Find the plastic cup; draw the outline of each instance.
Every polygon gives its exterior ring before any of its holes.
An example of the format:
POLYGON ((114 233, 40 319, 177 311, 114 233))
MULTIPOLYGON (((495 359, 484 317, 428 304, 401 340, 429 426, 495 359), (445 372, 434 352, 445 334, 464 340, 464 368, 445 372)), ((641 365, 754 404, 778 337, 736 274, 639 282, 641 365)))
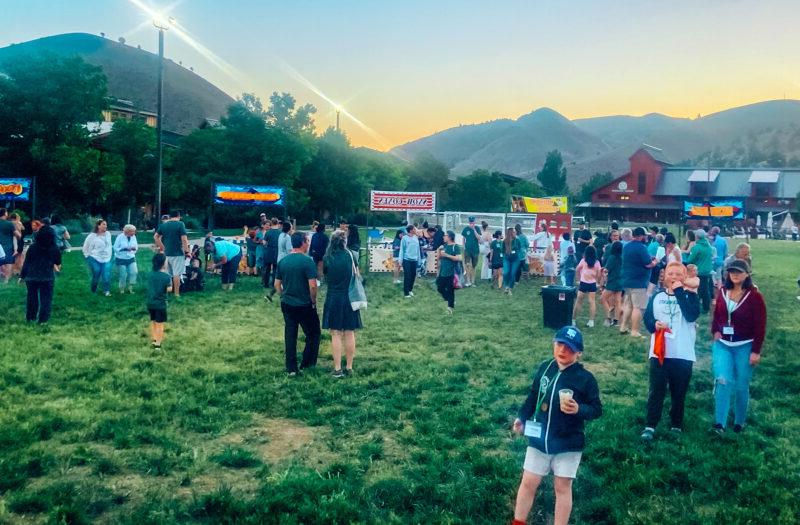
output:
POLYGON ((573 391, 570 389, 563 389, 559 390, 559 395, 560 403, 563 410, 566 401, 571 400, 573 397, 573 391))

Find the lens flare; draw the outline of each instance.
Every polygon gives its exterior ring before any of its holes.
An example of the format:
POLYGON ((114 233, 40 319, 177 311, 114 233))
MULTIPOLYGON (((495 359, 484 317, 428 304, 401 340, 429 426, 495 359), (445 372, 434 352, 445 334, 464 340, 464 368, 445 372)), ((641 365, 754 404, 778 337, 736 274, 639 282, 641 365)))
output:
POLYGON ((309 80, 294 68, 284 61, 279 59, 279 64, 284 71, 295 80, 310 90, 329 104, 337 111, 351 120, 383 147, 388 149, 388 141, 376 131, 368 126, 351 113, 342 107, 326 95, 309 80))
MULTIPOLYGON (((142 11, 153 20, 167 21, 169 24, 169 30, 191 47, 212 64, 242 86, 247 86, 245 75, 230 64, 203 45, 195 38, 179 23, 164 13, 157 11, 144 3, 140 0, 128 0, 131 3, 142 11)), ((152 23, 149 20, 147 24, 152 23)))

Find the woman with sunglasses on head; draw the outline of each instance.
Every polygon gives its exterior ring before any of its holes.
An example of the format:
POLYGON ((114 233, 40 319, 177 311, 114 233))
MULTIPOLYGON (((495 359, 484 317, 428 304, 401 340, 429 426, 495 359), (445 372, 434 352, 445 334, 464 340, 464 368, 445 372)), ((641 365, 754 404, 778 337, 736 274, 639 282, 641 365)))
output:
POLYGON ((760 363, 761 352, 766 330, 767 313, 764 299, 752 282, 749 265, 744 260, 735 260, 726 266, 727 273, 723 286, 718 295, 713 315, 711 330, 714 337, 714 343, 712 349, 712 369, 715 380, 714 392, 715 408, 715 420, 712 430, 720 435, 725 431, 730 405, 731 395, 735 393, 733 432, 738 433, 743 430, 747 414, 749 399, 749 386, 754 368, 760 363))

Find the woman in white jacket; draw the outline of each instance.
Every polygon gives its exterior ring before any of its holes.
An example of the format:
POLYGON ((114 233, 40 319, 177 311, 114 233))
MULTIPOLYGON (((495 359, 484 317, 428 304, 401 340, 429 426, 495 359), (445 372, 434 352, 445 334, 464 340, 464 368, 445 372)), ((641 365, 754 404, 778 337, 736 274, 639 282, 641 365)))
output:
POLYGON ((138 270, 136 259, 136 254, 138 247, 136 236, 136 227, 130 223, 124 226, 122 233, 118 235, 114 243, 115 262, 119 273, 119 288, 121 295, 127 291, 132 294, 137 280, 138 270))
POLYGON ((107 224, 105 220, 99 219, 96 224, 92 233, 88 235, 83 245, 82 250, 91 271, 91 289, 92 293, 96 292, 100 280, 102 280, 104 293, 105 296, 110 296, 111 261, 113 253, 113 249, 111 235, 107 230, 107 224))

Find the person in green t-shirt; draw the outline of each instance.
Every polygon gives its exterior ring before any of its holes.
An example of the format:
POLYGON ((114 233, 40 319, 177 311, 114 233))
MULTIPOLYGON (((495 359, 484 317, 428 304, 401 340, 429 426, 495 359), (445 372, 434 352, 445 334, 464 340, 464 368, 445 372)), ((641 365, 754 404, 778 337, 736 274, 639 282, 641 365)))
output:
POLYGON ((458 263, 462 261, 461 248, 455 242, 456 237, 454 231, 448 230, 445 236, 445 245, 439 247, 438 251, 439 263, 439 274, 437 280, 437 287, 439 292, 447 302, 447 310, 448 314, 453 314, 454 304, 455 290, 453 281, 458 263))
POLYGON ((468 219, 469 223, 462 231, 464 255, 465 277, 464 287, 469 287, 475 284, 475 275, 479 257, 481 233, 475 223, 475 217, 470 216, 468 219))
POLYGON ((321 333, 319 316, 316 309, 317 295, 317 268, 312 258, 308 256, 309 240, 303 232, 296 232, 291 235, 292 251, 278 262, 275 279, 275 289, 281 298, 281 308, 285 323, 285 359, 286 371, 289 376, 295 376, 299 374, 296 355, 298 327, 302 327, 306 340, 300 369, 312 367, 317 363, 321 333))
POLYGON ((503 235, 501 230, 496 230, 493 235, 493 240, 490 245, 490 258, 493 278, 493 286, 496 282, 497 289, 500 290, 503 288, 503 276, 504 254, 504 250, 503 235))
POLYGON ((164 335, 165 324, 167 321, 167 304, 166 297, 167 293, 171 292, 171 277, 167 272, 167 259, 165 255, 161 253, 156 253, 152 260, 152 271, 148 277, 146 306, 149 312, 151 321, 150 328, 153 349, 160 349, 164 335))
POLYGON ((156 246, 167 258, 168 270, 172 278, 172 288, 176 297, 180 297, 180 292, 181 276, 185 273, 186 259, 190 254, 187 232, 184 224, 181 220, 181 215, 179 211, 175 210, 170 215, 169 220, 161 223, 158 227, 154 235, 153 239, 156 246))

